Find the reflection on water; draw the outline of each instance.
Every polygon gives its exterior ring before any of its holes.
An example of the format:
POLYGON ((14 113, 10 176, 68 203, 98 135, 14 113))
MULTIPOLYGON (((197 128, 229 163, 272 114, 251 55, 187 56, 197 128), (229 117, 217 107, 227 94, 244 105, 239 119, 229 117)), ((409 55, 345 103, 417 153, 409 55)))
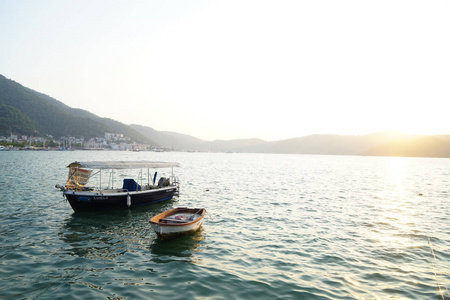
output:
POLYGON ((148 221, 152 216, 172 207, 173 203, 169 202, 148 206, 139 207, 134 209, 116 210, 101 212, 86 212, 72 213, 65 221, 60 231, 59 235, 61 240, 71 246, 63 250, 78 256, 89 258, 112 259, 123 255, 132 247, 144 247, 149 244, 154 237, 150 233, 150 228, 148 221))
POLYGON ((126 210, 116 210, 104 212, 84 212, 72 213, 65 221, 58 235, 68 246, 62 249, 65 253, 91 259, 116 259, 121 256, 134 249, 146 249, 153 253, 155 262, 159 263, 165 260, 157 257, 171 256, 189 258, 194 261, 193 253, 196 252, 200 242, 204 239, 204 233, 202 228, 194 234, 178 238, 172 241, 161 242, 157 237, 149 223, 150 218, 162 212, 173 208, 173 200, 169 202, 126 210))
MULTIPOLYGON (((151 252, 156 256, 161 256, 158 258, 158 262, 164 262, 160 257, 167 256, 184 257, 188 257, 192 259, 192 262, 196 262, 193 254, 196 252, 201 252, 203 248, 199 248, 200 242, 205 239, 205 232, 202 226, 199 230, 191 234, 174 239, 166 241, 162 241, 156 237, 150 247, 151 252)), ((156 257, 154 260, 156 261, 156 257)))

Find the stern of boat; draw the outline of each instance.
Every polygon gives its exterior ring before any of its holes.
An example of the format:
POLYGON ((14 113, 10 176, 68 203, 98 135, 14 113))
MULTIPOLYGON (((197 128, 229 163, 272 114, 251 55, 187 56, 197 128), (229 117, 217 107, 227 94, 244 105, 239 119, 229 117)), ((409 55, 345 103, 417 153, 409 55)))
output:
POLYGON ((180 191, 180 189, 179 180, 177 176, 171 175, 170 178, 170 185, 172 185, 175 189, 174 196, 179 197, 180 191))

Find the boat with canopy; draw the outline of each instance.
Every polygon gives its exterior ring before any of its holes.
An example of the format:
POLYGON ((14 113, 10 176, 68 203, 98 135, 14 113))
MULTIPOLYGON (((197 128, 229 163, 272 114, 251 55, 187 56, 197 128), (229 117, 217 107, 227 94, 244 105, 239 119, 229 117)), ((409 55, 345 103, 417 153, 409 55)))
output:
POLYGON ((90 161, 88 162, 74 162, 68 165, 69 170, 68 179, 64 187, 57 185, 55 186, 61 189, 74 211, 88 211, 103 210, 121 208, 128 208, 155 203, 172 199, 175 196, 179 196, 179 182, 173 171, 173 167, 179 167, 180 163, 172 162, 144 161, 90 161), (166 177, 160 177, 157 183, 157 172, 151 174, 150 170, 161 168, 171 169, 171 174, 166 177), (132 178, 124 178, 124 171, 133 169, 138 172, 136 180, 132 178), (89 187, 88 182, 96 176, 96 183, 95 187, 89 187), (120 174, 116 175, 121 180, 115 188, 115 173, 120 170, 120 174), (102 183, 102 175, 104 182, 107 178, 107 184, 102 183))

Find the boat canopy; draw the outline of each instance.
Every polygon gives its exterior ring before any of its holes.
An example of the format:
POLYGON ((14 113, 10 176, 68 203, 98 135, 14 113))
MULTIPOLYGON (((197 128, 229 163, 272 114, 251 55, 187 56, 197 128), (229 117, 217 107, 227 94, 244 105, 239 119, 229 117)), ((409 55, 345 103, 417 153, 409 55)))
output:
POLYGON ((73 162, 66 167, 71 168, 77 168, 100 169, 129 169, 150 168, 161 168, 180 167, 180 164, 175 162, 169 162, 147 161, 91 161, 87 162, 73 162))

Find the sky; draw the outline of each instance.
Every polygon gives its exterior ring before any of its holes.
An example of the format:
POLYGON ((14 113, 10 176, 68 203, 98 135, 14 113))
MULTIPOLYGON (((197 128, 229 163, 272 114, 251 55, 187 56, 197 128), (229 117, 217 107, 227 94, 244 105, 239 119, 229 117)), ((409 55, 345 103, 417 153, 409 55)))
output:
POLYGON ((380 0, 375 1, 295 0, 214 0, 102 1, 0 0, 0 74, 25 86, 48 95, 72 107, 84 109, 103 117, 111 118, 127 124, 140 124, 161 131, 171 131, 191 135, 205 140, 258 138, 271 141, 316 134, 362 135, 382 131, 395 131, 414 134, 450 134, 450 118, 447 110, 450 94, 450 1, 380 0))

